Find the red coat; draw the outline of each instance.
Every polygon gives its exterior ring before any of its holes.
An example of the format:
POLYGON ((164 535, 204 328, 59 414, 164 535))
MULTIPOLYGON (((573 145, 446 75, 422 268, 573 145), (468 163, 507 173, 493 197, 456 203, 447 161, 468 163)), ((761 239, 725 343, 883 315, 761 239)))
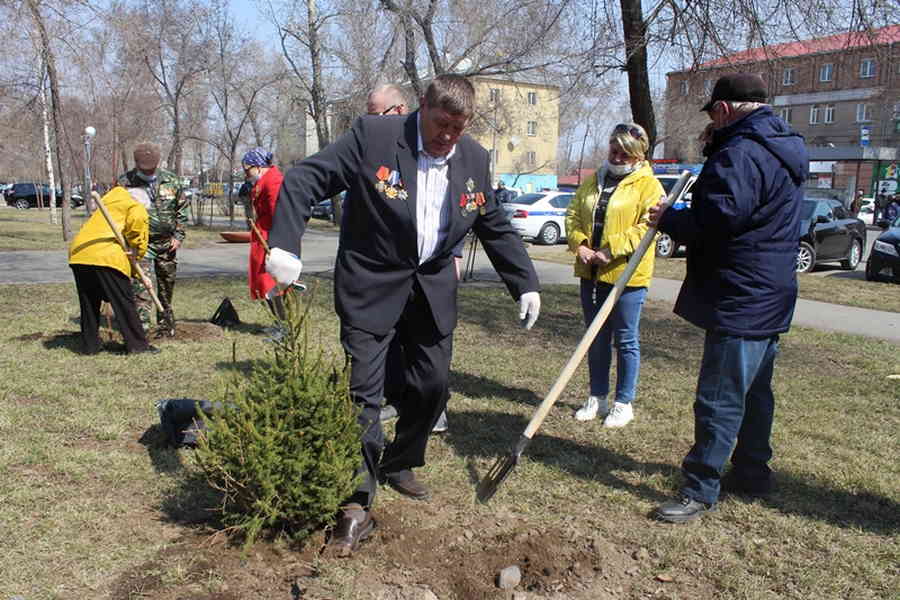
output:
MULTIPOLYGON (((251 201, 254 211, 257 228, 264 239, 268 239, 277 200, 284 176, 277 167, 273 166, 258 180, 251 190, 250 195, 251 201)), ((248 279, 252 299, 265 299, 266 293, 276 286, 274 279, 265 272, 265 250, 256 233, 251 231, 251 236, 248 279)))

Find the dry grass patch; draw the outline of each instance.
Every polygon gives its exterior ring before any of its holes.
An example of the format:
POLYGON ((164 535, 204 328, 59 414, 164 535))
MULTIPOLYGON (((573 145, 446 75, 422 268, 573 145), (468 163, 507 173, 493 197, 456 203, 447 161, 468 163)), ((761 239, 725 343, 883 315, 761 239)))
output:
MULTIPOLYGON (((244 372, 269 350, 263 340, 268 311, 248 301, 242 277, 179 281, 174 308, 184 324, 200 328, 224 296, 231 297, 244 324, 220 335, 160 341, 159 356, 77 355, 77 303, 72 284, 4 287, 0 295, 6 318, 0 324, 0 437, 0 526, 6 534, 0 550, 0 597, 151 599, 202 598, 407 599, 427 589, 443 599, 506 598, 493 584, 497 569, 514 563, 520 566, 527 599, 716 598, 884 599, 900 589, 900 470, 896 457, 900 419, 897 382, 885 377, 900 370, 896 347, 880 341, 797 329, 784 337, 776 375, 777 411, 774 438, 778 493, 767 502, 724 497, 717 512, 687 527, 654 522, 647 515, 680 485, 679 463, 692 440, 691 404, 701 350, 702 333, 674 317, 669 306, 649 301, 642 326, 643 365, 633 424, 622 430, 604 430, 598 422, 576 423, 571 415, 586 393, 587 370, 581 367, 515 470, 487 507, 474 502, 474 486, 491 463, 511 448, 583 333, 575 287, 555 285, 544 291, 542 317, 531 333, 518 328, 515 305, 499 287, 465 286, 460 295, 461 322, 455 337, 449 433, 432 439, 422 477, 433 489, 433 501, 419 504, 383 488, 375 512, 380 527, 352 561, 322 560, 323 531, 300 549, 275 540, 258 544, 245 556, 215 531, 208 509, 217 499, 198 479, 191 452, 163 447, 154 400, 171 397, 218 398, 229 375, 244 372)), ((329 351, 340 352, 328 281, 322 283, 314 303, 314 335, 329 351)))

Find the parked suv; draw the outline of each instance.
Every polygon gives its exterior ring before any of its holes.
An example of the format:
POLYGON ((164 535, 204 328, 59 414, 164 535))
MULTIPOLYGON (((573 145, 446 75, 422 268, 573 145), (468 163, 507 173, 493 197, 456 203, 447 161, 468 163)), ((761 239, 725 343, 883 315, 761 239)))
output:
MULTIPOLYGON (((38 183, 16 183, 6 193, 6 203, 18 209, 26 209, 38 206, 38 195, 42 195, 44 206, 48 205, 51 194, 49 185, 38 183)), ((76 207, 83 204, 83 197, 72 193, 71 200, 71 206, 76 207)), ((61 206, 63 195, 62 191, 57 189, 55 194, 56 200, 56 206, 61 206)))

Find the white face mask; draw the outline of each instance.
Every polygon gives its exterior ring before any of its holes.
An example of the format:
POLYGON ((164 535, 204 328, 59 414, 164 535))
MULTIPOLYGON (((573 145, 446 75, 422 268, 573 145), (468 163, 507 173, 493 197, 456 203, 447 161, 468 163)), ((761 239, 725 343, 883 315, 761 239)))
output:
POLYGON ((616 177, 623 177, 635 171, 637 166, 637 162, 618 165, 611 163, 607 160, 606 163, 606 171, 616 177))

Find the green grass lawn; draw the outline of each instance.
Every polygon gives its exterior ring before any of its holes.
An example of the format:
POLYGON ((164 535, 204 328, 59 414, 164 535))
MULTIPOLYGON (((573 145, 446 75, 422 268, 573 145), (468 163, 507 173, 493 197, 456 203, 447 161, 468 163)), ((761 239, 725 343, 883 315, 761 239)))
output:
MULTIPOLYGON (((622 430, 604 430, 598 422, 578 423, 570 415, 586 394, 586 369, 581 366, 528 449, 524 459, 487 507, 473 503, 475 483, 498 456, 509 451, 584 332, 578 302, 572 286, 550 286, 543 293, 542 317, 530 333, 516 326, 517 307, 499 287, 463 286, 451 377, 450 432, 429 442, 428 464, 419 472, 433 490, 433 501, 419 504, 386 489, 378 497, 379 529, 353 561, 316 558, 314 545, 291 549, 278 542, 261 542, 245 556, 214 533, 190 451, 162 448, 153 401, 169 397, 220 398, 225 381, 268 353, 262 329, 269 324, 265 308, 248 300, 244 278, 179 280, 173 305, 185 338, 160 342, 161 355, 78 355, 77 302, 72 284, 4 286, 0 291, 0 473, 0 529, 0 598, 219 599, 301 597, 305 599, 395 598, 424 585, 442 599, 509 598, 492 584, 497 568, 520 564, 527 598, 894 599, 900 586, 900 403, 900 382, 886 377, 900 372, 897 348, 887 342, 796 328, 784 337, 776 374, 777 413, 773 438, 778 492, 766 502, 724 497, 718 511, 689 526, 672 526, 650 520, 647 515, 679 487, 678 464, 693 440, 691 404, 702 347, 702 333, 672 315, 670 306, 648 301, 642 321, 642 368, 633 423, 622 430), (224 295, 233 300, 244 325, 226 333, 204 325, 224 295)), ((312 339, 338 354, 337 321, 331 309, 330 282, 323 281, 313 299, 312 339)))

